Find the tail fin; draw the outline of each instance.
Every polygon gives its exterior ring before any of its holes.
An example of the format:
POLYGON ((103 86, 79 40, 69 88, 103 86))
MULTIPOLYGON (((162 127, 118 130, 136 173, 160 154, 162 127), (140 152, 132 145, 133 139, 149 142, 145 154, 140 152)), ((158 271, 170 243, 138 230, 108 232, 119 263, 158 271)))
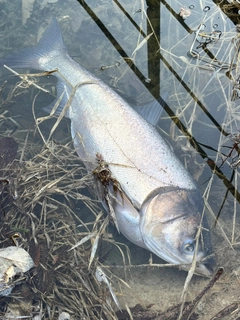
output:
POLYGON ((45 66, 48 60, 51 60, 54 55, 66 52, 66 48, 63 42, 61 31, 58 23, 55 17, 53 17, 51 22, 48 27, 43 34, 41 39, 36 47, 26 48, 22 49, 15 53, 6 56, 0 59, 0 66, 1 68, 4 64, 14 69, 14 68, 22 68, 20 69, 29 68, 41 70, 46 70, 45 66))

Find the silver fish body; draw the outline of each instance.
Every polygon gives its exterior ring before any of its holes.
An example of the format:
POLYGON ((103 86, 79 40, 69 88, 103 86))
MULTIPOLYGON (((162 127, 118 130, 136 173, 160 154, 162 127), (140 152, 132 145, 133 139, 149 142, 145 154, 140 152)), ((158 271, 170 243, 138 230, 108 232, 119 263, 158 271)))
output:
POLYGON ((69 56, 63 43, 61 33, 57 22, 54 18, 43 35, 37 47, 20 50, 19 52, 11 55, 0 61, 14 68, 23 68, 30 67, 44 71, 59 70, 54 74, 58 79, 57 91, 58 97, 63 94, 63 99, 58 111, 59 113, 70 98, 71 102, 67 114, 71 121, 71 132, 75 149, 89 171, 93 171, 96 167, 96 155, 100 154, 102 158, 108 165, 112 175, 121 187, 122 193, 116 192, 117 201, 113 204, 120 231, 132 242, 151 251, 170 263, 186 265, 185 268, 189 268, 195 254, 197 262, 195 272, 207 276, 211 275, 211 268, 212 260, 200 261, 212 253, 211 242, 206 217, 202 219, 203 203, 201 196, 192 178, 154 127, 145 120, 123 99, 103 82, 83 68, 69 56), (198 242, 195 238, 201 224, 204 229, 198 242))

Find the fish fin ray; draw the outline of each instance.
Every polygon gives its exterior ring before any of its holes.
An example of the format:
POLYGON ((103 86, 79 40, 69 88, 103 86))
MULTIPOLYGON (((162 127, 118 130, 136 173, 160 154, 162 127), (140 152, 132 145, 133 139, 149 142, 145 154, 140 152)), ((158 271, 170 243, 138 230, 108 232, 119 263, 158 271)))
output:
POLYGON ((155 99, 149 103, 139 106, 134 106, 133 108, 149 123, 154 126, 156 126, 157 125, 159 121, 161 116, 164 109, 165 99, 167 98, 168 94, 169 93, 167 93, 163 95, 163 97, 160 96, 157 100, 155 99))
POLYGON ((51 22, 43 34, 37 46, 25 48, 18 51, 0 59, 0 66, 6 65, 13 69, 18 68, 22 69, 26 68, 40 70, 45 70, 44 65, 46 63, 40 63, 40 59, 43 58, 47 61, 48 59, 52 59, 53 55, 61 51, 63 54, 67 52, 66 48, 63 42, 62 36, 59 25, 55 17, 53 17, 51 22))

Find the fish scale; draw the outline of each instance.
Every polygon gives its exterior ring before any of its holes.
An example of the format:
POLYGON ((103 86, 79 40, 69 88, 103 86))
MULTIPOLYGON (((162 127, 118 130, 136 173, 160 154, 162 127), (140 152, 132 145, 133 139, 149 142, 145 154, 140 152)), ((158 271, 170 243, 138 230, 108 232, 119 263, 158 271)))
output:
POLYGON ((115 94, 108 92, 108 88, 100 83, 96 85, 89 84, 78 89, 72 105, 69 111, 69 116, 72 120, 71 124, 72 132, 72 136, 77 137, 77 132, 84 136, 84 146, 75 138, 74 145, 78 153, 82 159, 90 157, 93 162, 96 157, 96 153, 100 153, 105 161, 109 164, 110 170, 117 179, 128 196, 135 201, 141 204, 154 189, 166 186, 172 186, 189 189, 196 189, 196 186, 191 177, 180 162, 171 151, 164 140, 160 137, 156 130, 143 119, 123 101, 118 102, 117 106, 109 102, 115 94), (78 100, 82 101, 84 96, 84 111, 76 107, 78 100), (88 114, 87 119, 83 121, 81 118, 83 113, 88 114), (171 169, 177 167, 177 171, 171 169), (136 195, 136 185, 138 190, 136 195), (92 127, 96 130, 93 132, 92 127))

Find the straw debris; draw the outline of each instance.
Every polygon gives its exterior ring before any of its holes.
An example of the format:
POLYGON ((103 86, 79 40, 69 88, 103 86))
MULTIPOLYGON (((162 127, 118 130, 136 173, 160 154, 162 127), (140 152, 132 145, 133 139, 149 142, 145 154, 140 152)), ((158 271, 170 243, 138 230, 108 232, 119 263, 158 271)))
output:
MULTIPOLYGON (((57 319, 62 311, 66 312, 74 319, 116 319, 112 297, 116 298, 114 291, 110 292, 107 287, 112 285, 108 279, 108 285, 99 282, 96 276, 96 271, 100 266, 106 276, 111 277, 111 272, 105 269, 100 263, 99 248, 103 242, 109 242, 107 233, 108 217, 103 212, 96 197, 88 194, 85 188, 93 183, 93 176, 87 173, 75 152, 70 141, 63 145, 52 139, 45 139, 43 144, 36 133, 40 131, 45 136, 36 120, 36 127, 29 131, 16 130, 13 134, 18 143, 19 148, 17 157, 13 162, 1 168, 1 176, 8 182, 1 194, 1 210, 0 214, 1 224, 0 243, 2 248, 15 245, 25 249, 30 255, 34 262, 34 266, 27 275, 26 281, 15 288, 10 295, 3 300, 3 307, 0 311, 0 317, 3 318, 8 315, 26 316, 32 319, 38 315, 45 319, 57 319), (79 210, 76 205, 80 199, 82 206, 79 210), (15 298, 16 294, 20 298, 21 304, 15 298)), ((2 129, 14 123, 7 113, 3 112, 0 117, 2 121, 2 129)), ((8 99, 15 99, 17 90, 15 86, 8 99)), ((7 133, 2 131, 3 136, 7 133)))

